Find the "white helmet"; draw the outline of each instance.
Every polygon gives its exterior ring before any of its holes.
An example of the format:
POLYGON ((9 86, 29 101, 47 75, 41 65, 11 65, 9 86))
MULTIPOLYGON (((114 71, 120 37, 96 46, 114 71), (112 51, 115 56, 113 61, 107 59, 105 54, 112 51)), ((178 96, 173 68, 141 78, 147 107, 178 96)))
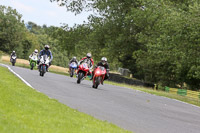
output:
POLYGON ((76 60, 76 57, 74 55, 73 59, 76 60))
POLYGON ((87 58, 91 58, 92 54, 91 56, 91 53, 87 53, 86 57, 87 55, 87 58))
POLYGON ((107 58, 106 57, 102 57, 101 60, 101 61, 104 66, 107 61, 107 58))
POLYGON ((15 53, 15 51, 12 52, 15 53))
POLYGON ((44 47, 46 50, 50 49, 50 46, 49 45, 45 45, 44 47))
POLYGON ((33 51, 36 53, 38 53, 38 50, 36 49, 33 51))

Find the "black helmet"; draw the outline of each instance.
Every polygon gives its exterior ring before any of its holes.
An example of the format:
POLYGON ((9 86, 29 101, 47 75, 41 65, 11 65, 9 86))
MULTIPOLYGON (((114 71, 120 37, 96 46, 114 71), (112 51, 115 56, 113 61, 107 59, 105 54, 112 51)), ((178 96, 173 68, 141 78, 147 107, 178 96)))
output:
POLYGON ((51 49, 50 48, 50 46, 48 45, 46 45, 44 46, 45 50, 51 49))

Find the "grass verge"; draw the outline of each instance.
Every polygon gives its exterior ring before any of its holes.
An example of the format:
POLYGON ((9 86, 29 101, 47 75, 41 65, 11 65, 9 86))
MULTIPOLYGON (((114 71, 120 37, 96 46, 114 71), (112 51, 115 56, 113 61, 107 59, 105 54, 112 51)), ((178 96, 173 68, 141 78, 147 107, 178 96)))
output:
POLYGON ((105 83, 109 84, 123 87, 130 88, 137 90, 138 90, 148 93, 160 96, 162 96, 170 98, 175 99, 188 103, 195 105, 200 107, 200 100, 193 99, 188 97, 180 96, 175 94, 171 94, 167 92, 156 90, 151 89, 146 87, 138 86, 129 85, 125 84, 117 83, 109 81, 105 81, 105 83))
POLYGON ((0 131, 4 133, 13 133, 11 132, 20 133, 39 133, 43 132, 48 133, 80 133, 101 133, 106 132, 118 133, 129 132, 122 129, 112 124, 105 121, 101 121, 83 113, 81 113, 76 110, 70 108, 65 105, 60 103, 56 100, 48 98, 47 96, 27 86, 19 79, 7 70, 7 68, 0 67, 0 100, 0 131))

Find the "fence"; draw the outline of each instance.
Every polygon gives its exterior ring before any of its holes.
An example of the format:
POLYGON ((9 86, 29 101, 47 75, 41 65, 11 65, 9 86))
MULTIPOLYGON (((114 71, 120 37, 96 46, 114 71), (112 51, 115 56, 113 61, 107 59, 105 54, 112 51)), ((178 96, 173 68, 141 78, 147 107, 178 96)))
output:
POLYGON ((165 91, 170 93, 173 94, 177 94, 183 96, 184 96, 195 99, 200 100, 200 92, 189 90, 184 89, 172 88, 166 86, 165 89, 165 91))

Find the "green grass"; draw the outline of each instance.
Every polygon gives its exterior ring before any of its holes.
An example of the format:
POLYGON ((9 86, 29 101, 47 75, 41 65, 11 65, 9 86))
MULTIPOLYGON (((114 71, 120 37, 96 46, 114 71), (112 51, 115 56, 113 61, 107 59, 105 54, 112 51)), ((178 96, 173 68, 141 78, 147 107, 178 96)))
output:
POLYGON ((170 94, 170 93, 164 91, 154 90, 150 88, 140 86, 136 86, 124 84, 113 82, 109 81, 105 81, 105 83, 109 84, 123 87, 130 88, 137 90, 138 90, 148 93, 160 96, 162 96, 170 98, 175 99, 188 103, 198 106, 200 106, 200 100, 194 99, 187 97, 174 94, 170 94))
POLYGON ((47 96, 27 86, 19 79, 6 69, 7 68, 0 67, 0 132, 5 133, 105 133, 118 133, 129 132, 122 129, 112 124, 105 121, 101 121, 94 118, 86 114, 82 113, 70 108, 65 105, 60 103, 56 100, 48 98, 47 96))
POLYGON ((0 50, 0 60, 1 62, 1 57, 6 54, 4 52, 0 50))

